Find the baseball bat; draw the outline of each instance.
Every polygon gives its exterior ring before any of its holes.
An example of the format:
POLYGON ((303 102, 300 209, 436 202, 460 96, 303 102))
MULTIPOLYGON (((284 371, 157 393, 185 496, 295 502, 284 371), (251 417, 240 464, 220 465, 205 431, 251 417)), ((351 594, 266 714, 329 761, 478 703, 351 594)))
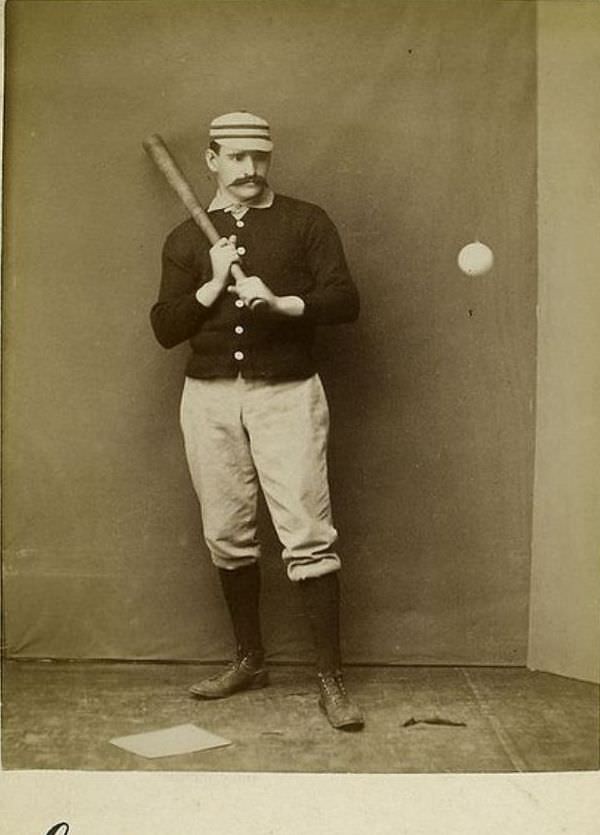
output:
MULTIPOLYGON (((162 137, 157 134, 152 134, 142 142, 144 148, 182 202, 195 222, 213 246, 222 237, 216 229, 205 210, 201 206, 199 200, 169 151, 162 137)), ((232 276, 236 282, 246 277, 245 273, 239 263, 232 263, 230 270, 232 276)), ((262 299, 256 298, 251 300, 248 305, 253 311, 267 303, 262 299)))

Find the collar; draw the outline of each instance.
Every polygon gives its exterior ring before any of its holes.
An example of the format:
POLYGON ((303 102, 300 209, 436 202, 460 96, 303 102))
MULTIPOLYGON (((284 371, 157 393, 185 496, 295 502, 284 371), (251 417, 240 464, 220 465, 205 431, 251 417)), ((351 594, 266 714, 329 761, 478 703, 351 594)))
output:
POLYGON ((274 192, 267 186, 260 196, 254 201, 243 204, 234 202, 229 194, 218 191, 208 207, 208 212, 222 210, 226 212, 230 212, 234 217, 239 218, 243 216, 250 208, 257 209, 261 209, 270 208, 274 201, 274 192))

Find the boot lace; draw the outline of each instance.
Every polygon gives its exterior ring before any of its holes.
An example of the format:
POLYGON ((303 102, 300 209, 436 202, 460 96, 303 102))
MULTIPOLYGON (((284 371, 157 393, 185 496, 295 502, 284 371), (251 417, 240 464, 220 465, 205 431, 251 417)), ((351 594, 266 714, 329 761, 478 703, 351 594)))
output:
POLYGON ((343 681, 341 677, 341 673, 325 674, 318 673, 318 676, 323 689, 328 697, 337 704, 346 700, 347 696, 343 681))

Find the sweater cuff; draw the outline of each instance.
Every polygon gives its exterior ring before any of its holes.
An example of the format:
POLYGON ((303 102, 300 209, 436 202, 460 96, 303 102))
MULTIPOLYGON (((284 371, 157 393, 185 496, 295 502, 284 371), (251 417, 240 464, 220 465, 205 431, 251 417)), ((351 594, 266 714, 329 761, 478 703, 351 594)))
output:
POLYGON ((196 290, 192 293, 180 298, 178 305, 178 314, 183 320, 199 324, 203 322, 210 314, 211 308, 199 301, 196 295, 196 290))
POLYGON ((316 306, 310 296, 299 295, 299 298, 303 301, 304 305, 304 310, 301 318, 307 319, 312 322, 316 321, 315 320, 315 315, 317 311, 316 306))

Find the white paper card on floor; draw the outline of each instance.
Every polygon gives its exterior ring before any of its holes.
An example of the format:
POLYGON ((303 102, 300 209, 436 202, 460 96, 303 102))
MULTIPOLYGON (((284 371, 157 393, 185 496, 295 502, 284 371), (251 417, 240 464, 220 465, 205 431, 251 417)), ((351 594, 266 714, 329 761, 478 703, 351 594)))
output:
POLYGON ((186 724, 164 729, 110 739, 110 743, 134 754, 148 758, 153 758, 187 754, 230 745, 231 741, 191 724, 186 724))

